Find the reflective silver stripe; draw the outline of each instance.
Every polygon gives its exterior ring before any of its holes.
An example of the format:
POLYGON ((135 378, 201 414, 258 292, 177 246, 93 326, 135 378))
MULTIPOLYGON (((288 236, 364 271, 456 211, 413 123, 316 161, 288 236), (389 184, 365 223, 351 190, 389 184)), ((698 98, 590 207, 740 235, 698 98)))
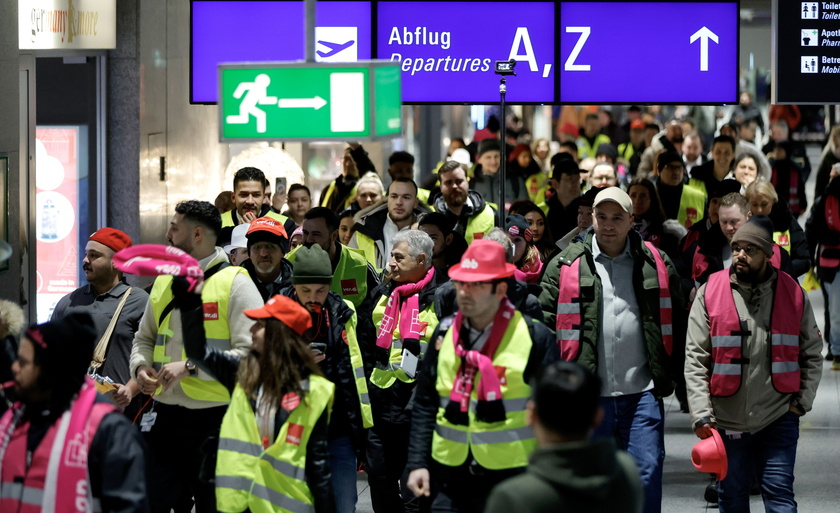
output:
POLYGON ((741 336, 736 336, 727 335, 723 336, 711 336, 711 343, 713 348, 728 347, 741 347, 741 336))
POLYGON ((278 472, 290 478, 303 481, 305 478, 305 469, 291 464, 291 463, 285 461, 279 460, 267 453, 262 455, 262 459, 266 461, 278 472))
POLYGON ((92 504, 93 502, 92 507, 93 513, 100 513, 103 511, 100 499, 94 498, 93 497, 92 504))
POLYGON ((579 340, 580 333, 579 330, 573 329, 562 329, 558 331, 560 336, 558 338, 561 340, 579 340))
POLYGON ((363 379, 367 376, 365 376, 364 368, 362 367, 356 367, 355 369, 354 367, 355 378, 358 379, 363 379))
POLYGON ((161 346, 165 345, 166 335, 161 334, 157 334, 155 344, 157 346, 161 346))
POLYGON ((580 314, 580 303, 558 303, 557 313, 558 315, 571 314, 580 314))
POLYGON ((363 394, 359 394, 360 400, 362 404, 368 405, 372 404, 370 402, 369 394, 367 393, 361 393, 363 394))
POLYGON ((712 370, 713 374, 722 375, 741 375, 741 365, 737 364, 731 364, 715 363, 712 370))
POLYGON ((251 495, 260 498, 269 502, 276 507, 285 509, 297 513, 314 513, 314 506, 305 503, 292 498, 286 495, 254 482, 251 491, 251 495))
POLYGON ((421 341, 420 344, 421 350, 421 354, 422 352, 424 355, 428 348, 428 342, 425 342, 421 341))
POLYGON ((772 362, 771 368, 773 374, 785 373, 792 372, 798 372, 801 370, 798 362, 772 362))
POLYGON ((220 339, 206 338, 207 344, 217 349, 222 350, 227 350, 231 349, 231 343, 230 339, 220 339))
MULTIPOLYGON (((399 339, 394 339, 393 342, 393 348, 396 349, 402 350, 403 349, 403 345, 401 340, 399 339)), ((420 342, 421 354, 425 354, 428 348, 428 342, 424 342, 422 341, 420 342)))
POLYGON ((673 328, 671 324, 665 324, 661 325, 661 331, 663 336, 673 335, 672 334, 673 328))
POLYGON ((30 487, 26 487, 21 483, 8 482, 0 484, 0 496, 13 499, 18 500, 22 503, 35 506, 41 506, 43 499, 43 490, 30 487))
POLYGON ((226 450, 255 457, 259 457, 263 451, 262 446, 252 443, 230 438, 220 438, 218 450, 226 450))
POLYGON ((394 339, 392 345, 394 349, 402 349, 403 347, 402 343, 400 339, 394 339))
POLYGON ((252 481, 243 477, 230 476, 216 475, 215 481, 217 488, 226 488, 234 490, 243 491, 247 493, 250 493, 252 481))
MULTIPOLYGON (((527 406, 528 398, 519 398, 517 399, 503 399, 502 401, 505 407, 506 413, 521 411, 525 410, 527 406)), ((450 397, 446 396, 440 396, 440 408, 446 409, 450 401, 450 397)), ((470 402, 470 411, 474 412, 478 402, 477 400, 473 399, 470 402)))
POLYGON ((528 426, 518 428, 501 430, 502 431, 474 432, 471 433, 471 442, 473 445, 488 444, 495 444, 517 442, 535 438, 533 430, 528 426))
POLYGON ((660 297, 660 308, 663 309, 671 309, 672 307, 672 301, 670 297, 660 297))
POLYGON ((461 431, 450 427, 437 424, 435 430, 436 433, 441 437, 449 441, 456 443, 462 444, 466 444, 468 439, 468 433, 465 431, 461 431))
POLYGON ((799 345, 799 335, 783 334, 773 334, 771 338, 772 338, 772 345, 780 345, 798 347, 799 345))

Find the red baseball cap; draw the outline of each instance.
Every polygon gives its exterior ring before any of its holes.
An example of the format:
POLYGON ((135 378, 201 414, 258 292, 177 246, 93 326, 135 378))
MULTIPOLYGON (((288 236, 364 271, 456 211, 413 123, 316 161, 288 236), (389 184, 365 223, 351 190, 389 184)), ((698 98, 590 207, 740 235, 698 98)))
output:
POLYGON ((506 262, 505 252, 501 244, 494 241, 479 239, 472 242, 464 254, 460 263, 453 266, 449 271, 449 277, 453 280, 467 282, 473 282, 486 281, 510 277, 514 273, 516 266, 506 262))
POLYGON ((283 224, 272 218, 267 216, 258 218, 251 222, 249 227, 246 233, 246 237, 256 232, 267 232, 273 235, 287 239, 289 238, 283 224))
POLYGON ((631 130, 644 130, 647 126, 645 122, 640 119, 639 119, 632 121, 630 125, 631 130))
POLYGON ((115 252, 132 246, 132 241, 128 235, 120 230, 108 227, 104 227, 91 234, 88 240, 100 243, 106 246, 115 252))
POLYGON ((264 319, 273 318, 282 322, 301 336, 308 329, 312 327, 312 320, 310 312, 296 301, 288 297, 278 294, 267 301, 263 307, 243 311, 244 315, 252 319, 264 319))

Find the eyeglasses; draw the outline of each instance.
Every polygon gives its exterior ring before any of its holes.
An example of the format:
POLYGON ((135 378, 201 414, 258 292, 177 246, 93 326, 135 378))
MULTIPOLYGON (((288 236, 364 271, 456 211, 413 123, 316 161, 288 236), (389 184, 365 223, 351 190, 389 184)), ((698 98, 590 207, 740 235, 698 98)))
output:
POLYGON ((470 290, 492 284, 492 282, 488 281, 482 281, 470 282, 455 280, 451 280, 454 286, 470 290))
POLYGON ((734 245, 730 248, 732 249, 732 254, 735 255, 743 251, 745 252, 747 256, 752 256, 756 255, 761 250, 757 247, 752 245, 745 246, 747 247, 742 247, 738 245, 734 245))

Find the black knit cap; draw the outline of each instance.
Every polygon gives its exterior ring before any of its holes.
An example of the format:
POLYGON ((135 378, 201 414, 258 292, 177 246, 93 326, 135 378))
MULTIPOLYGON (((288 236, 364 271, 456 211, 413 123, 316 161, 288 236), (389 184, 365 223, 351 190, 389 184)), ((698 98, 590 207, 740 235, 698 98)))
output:
POLYGON ((500 152, 501 148, 500 142, 496 139, 484 139, 479 144, 478 153, 478 157, 482 156, 483 154, 491 151, 495 151, 500 152))
POLYGON ((33 344, 36 357, 41 367, 41 372, 46 374, 52 383, 62 383, 62 388, 68 382, 78 387, 83 380, 92 359, 97 337, 97 333, 91 316, 86 313, 72 313, 58 320, 32 326, 26 330, 25 335, 33 344))
POLYGON ((579 175, 580 170, 576 162, 571 157, 567 158, 559 157, 561 155, 568 155, 564 153, 559 153, 551 158, 552 172, 551 178, 559 181, 563 175, 579 175))

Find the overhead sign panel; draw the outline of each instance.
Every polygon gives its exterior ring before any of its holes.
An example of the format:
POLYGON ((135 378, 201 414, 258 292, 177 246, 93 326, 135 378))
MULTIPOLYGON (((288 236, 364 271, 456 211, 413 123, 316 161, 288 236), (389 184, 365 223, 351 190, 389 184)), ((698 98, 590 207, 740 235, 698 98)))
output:
POLYGON ((403 82, 403 100, 407 103, 490 103, 499 101, 499 78, 494 72, 495 60, 517 59, 516 77, 509 79, 506 100, 515 103, 552 103, 555 99, 555 43, 554 34, 555 2, 405 2, 379 1, 377 5, 377 58, 401 62, 403 82))
MULTIPOLYGON (((303 60, 305 56, 304 33, 305 5, 303 1, 219 1, 193 0, 191 4, 191 103, 213 103, 217 101, 217 66, 224 62, 258 62, 303 60)), ((351 62, 371 59, 371 9, 369 1, 319 1, 316 5, 316 62, 351 62)))
MULTIPOLYGON (((34 50, 67 50, 112 49, 116 48, 116 0, 18 0, 18 18, 19 49, 34 50)), ((3 0, 10 2, 14 0, 3 0)))
POLYGON ((775 104, 831 104, 840 102, 840 2, 832 2, 773 0, 773 85, 772 89, 775 104))
POLYGON ((346 140, 379 139, 399 136, 401 129, 400 69, 398 65, 385 62, 365 62, 338 64, 296 63, 229 64, 219 66, 220 100, 220 138, 222 142, 236 140, 346 140))
POLYGON ((559 81, 559 102, 592 104, 697 103, 716 104, 737 102, 738 90, 739 10, 737 2, 560 2, 560 40, 557 64, 559 81), (631 27, 655 27, 640 32, 631 27))

